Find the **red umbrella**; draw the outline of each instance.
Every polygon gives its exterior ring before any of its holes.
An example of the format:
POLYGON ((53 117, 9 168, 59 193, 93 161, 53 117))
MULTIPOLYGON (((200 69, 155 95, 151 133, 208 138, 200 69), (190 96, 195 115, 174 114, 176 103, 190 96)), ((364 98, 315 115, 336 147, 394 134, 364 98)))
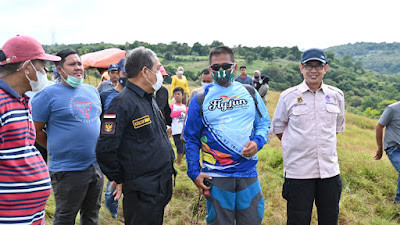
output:
POLYGON ((111 49, 107 49, 90 53, 82 55, 81 57, 83 65, 85 69, 93 68, 102 69, 108 69, 109 65, 112 64, 118 64, 119 60, 125 57, 126 52, 127 51, 116 48, 109 48, 111 49))

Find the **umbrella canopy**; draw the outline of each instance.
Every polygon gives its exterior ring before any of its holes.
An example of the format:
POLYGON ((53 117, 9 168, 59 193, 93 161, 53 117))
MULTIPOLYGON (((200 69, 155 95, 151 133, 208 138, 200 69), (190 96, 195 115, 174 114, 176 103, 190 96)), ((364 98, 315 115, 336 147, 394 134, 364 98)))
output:
POLYGON ((126 52, 127 51, 116 48, 109 48, 111 49, 107 49, 90 53, 82 55, 81 57, 84 68, 87 69, 92 68, 103 69, 107 70, 110 64, 118 64, 119 60, 126 57, 125 56, 126 52))

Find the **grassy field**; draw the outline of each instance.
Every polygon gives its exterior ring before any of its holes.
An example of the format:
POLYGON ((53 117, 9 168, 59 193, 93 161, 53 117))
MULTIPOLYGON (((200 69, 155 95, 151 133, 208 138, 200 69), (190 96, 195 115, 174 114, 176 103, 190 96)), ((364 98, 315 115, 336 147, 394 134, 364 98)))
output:
MULTIPOLYGON (((373 160, 376 148, 374 130, 377 121, 353 114, 346 113, 346 133, 338 135, 338 152, 343 184, 343 190, 340 205, 339 223, 343 225, 363 224, 374 224, 379 225, 400 224, 400 208, 392 203, 396 189, 397 173, 385 155, 382 160, 378 161, 373 160)), ((286 201, 280 196, 283 182, 282 171, 282 158, 280 141, 275 137, 270 137, 270 142, 258 153, 259 159, 258 166, 259 176, 265 200, 265 208, 263 224, 274 225, 286 224, 286 201)), ((178 173, 172 199, 165 210, 164 225, 205 224, 205 204, 203 200, 197 209, 198 197, 197 190, 186 174, 186 166, 184 162, 182 166, 176 167, 178 173), (198 223, 195 222, 198 217, 198 223)), ((103 203, 100 214, 100 224, 123 224, 122 205, 120 201, 119 220, 114 220, 105 208, 103 203)), ((268 92, 268 110, 272 116, 280 94, 276 92, 268 92)), ((52 195, 47 203, 46 214, 47 224, 52 224, 52 218, 54 214, 54 199, 52 195)), ((315 206, 312 218, 312 224, 317 224, 315 206)), ((77 218, 77 224, 79 224, 79 218, 77 218)))

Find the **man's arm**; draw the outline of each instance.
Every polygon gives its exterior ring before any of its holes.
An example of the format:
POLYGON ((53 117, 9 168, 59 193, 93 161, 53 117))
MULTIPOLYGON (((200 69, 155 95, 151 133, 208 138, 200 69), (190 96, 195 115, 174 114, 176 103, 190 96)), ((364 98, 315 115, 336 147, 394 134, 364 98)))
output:
POLYGON ((36 131, 36 142, 40 145, 47 149, 47 135, 45 131, 44 132, 44 128, 47 122, 42 122, 34 121, 34 123, 36 131))
POLYGON ((101 169, 106 176, 109 180, 114 181, 118 184, 123 183, 123 176, 122 169, 119 163, 118 154, 118 149, 121 143, 124 132, 126 112, 123 107, 125 104, 118 99, 114 98, 106 112, 102 122, 101 131, 96 147, 96 153, 97 161, 101 169))
POLYGON ((255 112, 254 129, 254 135, 250 140, 249 142, 245 144, 244 148, 242 150, 242 156, 245 157, 250 157, 254 155, 267 143, 269 139, 268 138, 270 127, 270 118, 266 107, 257 91, 255 91, 255 97, 257 100, 257 106, 260 111, 262 115, 262 117, 259 116, 257 112, 255 112))
POLYGON ((199 178, 201 182, 195 182, 200 173, 200 164, 199 162, 200 158, 201 140, 200 142, 201 133, 204 128, 200 112, 200 106, 197 100, 197 95, 195 95, 190 103, 190 106, 188 112, 183 135, 185 140, 186 152, 186 159, 188 166, 187 174, 196 185, 200 183, 204 180, 199 178))
POLYGON ((378 123, 376 127, 376 140, 378 148, 374 157, 375 161, 376 160, 382 159, 381 158, 383 154, 383 146, 382 142, 383 136, 383 129, 385 126, 379 123, 378 123))

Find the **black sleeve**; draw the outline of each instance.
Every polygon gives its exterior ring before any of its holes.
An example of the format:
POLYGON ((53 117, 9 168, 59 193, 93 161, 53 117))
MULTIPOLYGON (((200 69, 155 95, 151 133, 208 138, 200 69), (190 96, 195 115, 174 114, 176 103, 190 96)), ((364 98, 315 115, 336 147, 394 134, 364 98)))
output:
POLYGON ((119 99, 114 99, 110 104, 108 108, 105 113, 107 115, 102 121, 101 130, 99 138, 96 147, 96 153, 97 161, 101 169, 108 179, 119 183, 123 183, 123 174, 122 169, 119 163, 118 154, 118 150, 121 144, 122 139, 124 132, 126 121, 128 118, 127 110, 123 109, 124 103, 119 99))
POLYGON ((164 109, 165 115, 166 125, 171 126, 172 123, 172 119, 170 113, 171 115, 171 109, 168 103, 168 97, 166 100, 167 102, 164 109))

